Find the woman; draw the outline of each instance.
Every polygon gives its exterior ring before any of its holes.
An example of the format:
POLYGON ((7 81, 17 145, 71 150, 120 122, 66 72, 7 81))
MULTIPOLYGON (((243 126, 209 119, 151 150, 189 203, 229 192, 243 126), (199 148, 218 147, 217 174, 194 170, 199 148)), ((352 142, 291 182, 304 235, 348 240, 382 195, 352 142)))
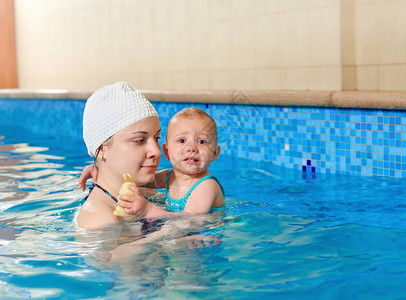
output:
MULTIPOLYGON (((160 134, 160 128, 158 114, 150 102, 146 99, 142 93, 126 82, 119 82, 105 87, 98 90, 89 97, 84 110, 83 121, 83 137, 90 156, 95 157, 94 163, 98 171, 97 181, 79 212, 77 219, 78 227, 89 229, 98 228, 106 225, 120 222, 121 218, 112 214, 118 203, 116 197, 123 182, 123 173, 130 173, 136 185, 142 186, 153 180, 161 157, 160 147, 158 141, 160 134)), ((142 198, 149 195, 147 190, 137 189, 136 196, 142 198)))

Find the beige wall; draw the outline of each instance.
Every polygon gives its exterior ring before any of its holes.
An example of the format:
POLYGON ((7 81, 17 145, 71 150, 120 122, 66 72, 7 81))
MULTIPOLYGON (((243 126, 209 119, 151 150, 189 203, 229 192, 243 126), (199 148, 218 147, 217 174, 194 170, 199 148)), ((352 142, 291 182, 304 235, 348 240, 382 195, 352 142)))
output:
POLYGON ((361 90, 406 90, 406 0, 358 0, 356 6, 356 25, 357 47, 356 51, 357 63, 357 88, 361 90))
POLYGON ((117 80, 128 80, 140 89, 194 89, 291 90, 391 89, 405 90, 406 64, 406 20, 401 13, 406 11, 406 0, 165 0, 15 0, 17 55, 19 87, 26 88, 94 89, 117 80))

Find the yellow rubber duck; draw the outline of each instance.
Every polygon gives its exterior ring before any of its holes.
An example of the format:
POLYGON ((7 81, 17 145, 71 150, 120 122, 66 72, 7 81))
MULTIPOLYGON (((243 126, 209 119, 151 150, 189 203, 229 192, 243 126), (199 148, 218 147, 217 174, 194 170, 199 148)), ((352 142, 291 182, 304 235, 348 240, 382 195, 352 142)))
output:
MULTIPOLYGON (((122 185, 119 191, 119 196, 124 195, 134 196, 134 192, 128 188, 129 185, 133 185, 136 186, 130 174, 126 173, 127 174, 123 174, 124 180, 125 181, 122 185)), ((114 215, 122 217, 132 217, 136 218, 136 216, 128 214, 127 214, 121 206, 117 205, 113 213, 114 215)), ((127 201, 118 199, 120 201, 129 202, 127 201)))

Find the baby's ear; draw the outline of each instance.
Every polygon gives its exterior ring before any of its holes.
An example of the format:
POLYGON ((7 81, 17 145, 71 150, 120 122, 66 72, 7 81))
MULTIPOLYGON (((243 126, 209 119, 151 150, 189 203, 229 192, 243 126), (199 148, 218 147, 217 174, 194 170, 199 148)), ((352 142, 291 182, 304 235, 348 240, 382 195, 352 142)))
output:
POLYGON ((168 152, 168 146, 166 144, 162 144, 162 148, 164 155, 167 160, 170 160, 168 152))
POLYGON ((213 154, 212 161, 215 161, 217 158, 219 156, 221 147, 219 145, 217 146, 216 147, 213 154))

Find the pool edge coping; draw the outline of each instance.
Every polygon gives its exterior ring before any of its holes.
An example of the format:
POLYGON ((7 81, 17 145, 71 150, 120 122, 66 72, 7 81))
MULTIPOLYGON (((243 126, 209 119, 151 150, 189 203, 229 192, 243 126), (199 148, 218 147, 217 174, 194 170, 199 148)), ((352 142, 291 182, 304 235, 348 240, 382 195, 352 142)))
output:
MULTIPOLYGON (((386 91, 264 91, 242 90, 142 90, 149 101, 199 103, 257 105, 290 106, 304 106, 350 108, 385 109, 406 109, 406 92, 386 91)), ((21 89, 0 89, 0 98, 17 99, 64 99, 85 100, 94 92, 89 90, 74 90, 52 89, 35 90, 21 89)))

